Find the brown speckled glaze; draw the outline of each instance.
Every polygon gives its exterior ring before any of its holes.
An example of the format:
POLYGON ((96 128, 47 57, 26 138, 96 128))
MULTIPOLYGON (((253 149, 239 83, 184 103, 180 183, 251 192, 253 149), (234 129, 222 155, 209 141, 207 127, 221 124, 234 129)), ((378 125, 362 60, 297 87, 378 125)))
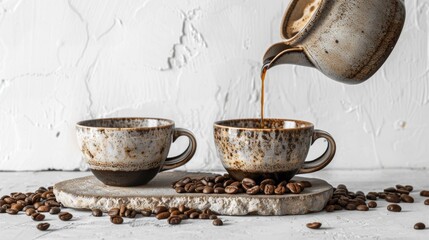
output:
POLYGON ((96 119, 79 122, 76 127, 78 142, 83 155, 91 170, 97 178, 107 185, 122 186, 133 186, 145 184, 151 180, 159 171, 175 168, 184 164, 190 160, 194 154, 196 149, 196 141, 192 133, 188 130, 175 128, 173 121, 165 119, 141 118, 112 118, 108 119, 96 119), (190 143, 186 151, 177 157, 171 158, 167 158, 171 143, 181 135, 186 136, 190 139, 190 143))
POLYGON ((317 171, 325 167, 331 161, 335 154, 335 143, 332 137, 328 133, 318 130, 314 130, 313 124, 303 121, 279 119, 264 119, 265 127, 261 128, 260 123, 260 119, 240 119, 234 120, 219 121, 214 124, 214 134, 216 149, 224 167, 235 179, 240 180, 247 176, 255 179, 268 177, 280 180, 290 180, 296 173, 307 173, 317 171), (304 163, 311 145, 314 141, 321 137, 328 139, 328 149, 321 157, 308 163, 304 163))

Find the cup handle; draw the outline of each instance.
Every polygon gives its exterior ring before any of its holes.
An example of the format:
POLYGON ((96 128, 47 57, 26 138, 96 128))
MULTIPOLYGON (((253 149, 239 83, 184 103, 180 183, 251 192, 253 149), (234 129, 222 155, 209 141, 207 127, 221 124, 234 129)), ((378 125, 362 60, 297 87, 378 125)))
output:
POLYGON ((188 137, 189 139, 189 144, 187 148, 184 152, 177 156, 169 158, 167 158, 161 170, 159 171, 164 171, 176 168, 181 166, 187 163, 193 156, 195 154, 197 145, 195 137, 191 131, 181 128, 176 128, 175 130, 174 128, 173 138, 173 142, 175 142, 179 137, 184 136, 188 137))
POLYGON ((324 138, 328 141, 328 145, 326 151, 319 157, 318 158, 311 161, 306 161, 303 165, 298 173, 298 174, 302 174, 315 172, 320 170, 327 166, 332 160, 335 154, 336 150, 336 144, 332 136, 328 133, 324 131, 320 130, 314 130, 311 145, 318 139, 320 138, 324 138))

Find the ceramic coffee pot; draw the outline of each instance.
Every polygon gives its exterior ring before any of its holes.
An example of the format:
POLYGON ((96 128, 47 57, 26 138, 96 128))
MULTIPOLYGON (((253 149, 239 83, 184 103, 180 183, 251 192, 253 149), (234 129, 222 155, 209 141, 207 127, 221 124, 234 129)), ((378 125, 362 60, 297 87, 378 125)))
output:
POLYGON ((275 44, 268 49, 263 59, 265 69, 281 64, 294 64, 316 68, 327 76, 337 81, 350 84, 356 84, 361 83, 369 78, 381 67, 392 51, 401 33, 405 19, 405 7, 402 0, 292 0, 284 16, 281 27, 283 42, 275 44))

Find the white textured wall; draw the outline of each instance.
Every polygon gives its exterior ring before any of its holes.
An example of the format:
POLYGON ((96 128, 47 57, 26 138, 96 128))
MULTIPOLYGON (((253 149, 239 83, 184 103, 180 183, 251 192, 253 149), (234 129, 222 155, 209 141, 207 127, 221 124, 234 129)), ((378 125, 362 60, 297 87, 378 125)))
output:
MULTIPOLYGON (((0 2, 0 170, 70 169, 83 168, 74 133, 74 123, 79 120, 98 117, 133 116, 156 116, 174 119, 177 126, 191 129, 197 136, 199 143, 197 156, 187 165, 188 169, 222 169, 215 154, 212 136, 212 122, 222 119, 259 116, 259 72, 262 56, 269 45, 279 40, 279 23, 289 0, 147 0, 143 1, 105 0, 92 1, 84 0, 5 0, 0 2)), ((317 127, 332 133, 337 140, 338 152, 331 168, 364 168, 405 167, 420 168, 429 167, 429 26, 429 0, 407 0, 407 23, 396 48, 384 66, 372 79, 361 85, 347 86, 332 81, 313 69, 291 66, 282 66, 270 71, 267 82, 267 116, 303 119, 315 122, 317 127)), ((172 150, 178 152, 179 146, 172 150)))

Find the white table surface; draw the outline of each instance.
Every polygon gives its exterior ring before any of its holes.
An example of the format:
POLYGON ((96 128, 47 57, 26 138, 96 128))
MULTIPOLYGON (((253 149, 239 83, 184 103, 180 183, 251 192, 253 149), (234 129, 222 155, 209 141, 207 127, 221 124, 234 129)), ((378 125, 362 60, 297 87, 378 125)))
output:
MULTIPOLYGON (((341 183, 346 184, 351 191, 380 191, 384 188, 398 184, 413 184, 415 191, 411 194, 415 199, 415 204, 401 203, 403 211, 399 213, 390 212, 386 210, 387 203, 383 200, 378 201, 379 207, 366 212, 350 211, 343 210, 330 213, 323 212, 306 215, 273 217, 259 216, 232 217, 222 216, 225 225, 220 227, 213 226, 210 220, 186 220, 181 225, 173 226, 168 225, 165 220, 158 220, 152 217, 148 218, 125 219, 124 224, 120 225, 111 224, 108 217, 96 218, 91 216, 90 212, 67 209, 74 215, 73 221, 65 222, 58 220, 57 216, 46 214, 46 221, 52 225, 48 231, 42 232, 36 229, 37 222, 33 221, 22 213, 17 216, 5 214, 0 214, 0 239, 131 239, 235 239, 336 239, 429 239, 429 206, 423 204, 424 198, 419 196, 419 190, 424 189, 429 189, 429 170, 387 170, 365 171, 326 170, 308 176, 321 178, 326 180, 334 186, 341 183), (322 229, 314 230, 306 228, 305 223, 316 221, 323 223, 322 229), (428 226, 426 230, 417 231, 412 228, 416 222, 423 222, 428 226)), ((90 172, 0 172, 0 196, 18 191, 22 192, 33 191, 40 186, 47 186, 63 180, 90 175, 90 172)))

